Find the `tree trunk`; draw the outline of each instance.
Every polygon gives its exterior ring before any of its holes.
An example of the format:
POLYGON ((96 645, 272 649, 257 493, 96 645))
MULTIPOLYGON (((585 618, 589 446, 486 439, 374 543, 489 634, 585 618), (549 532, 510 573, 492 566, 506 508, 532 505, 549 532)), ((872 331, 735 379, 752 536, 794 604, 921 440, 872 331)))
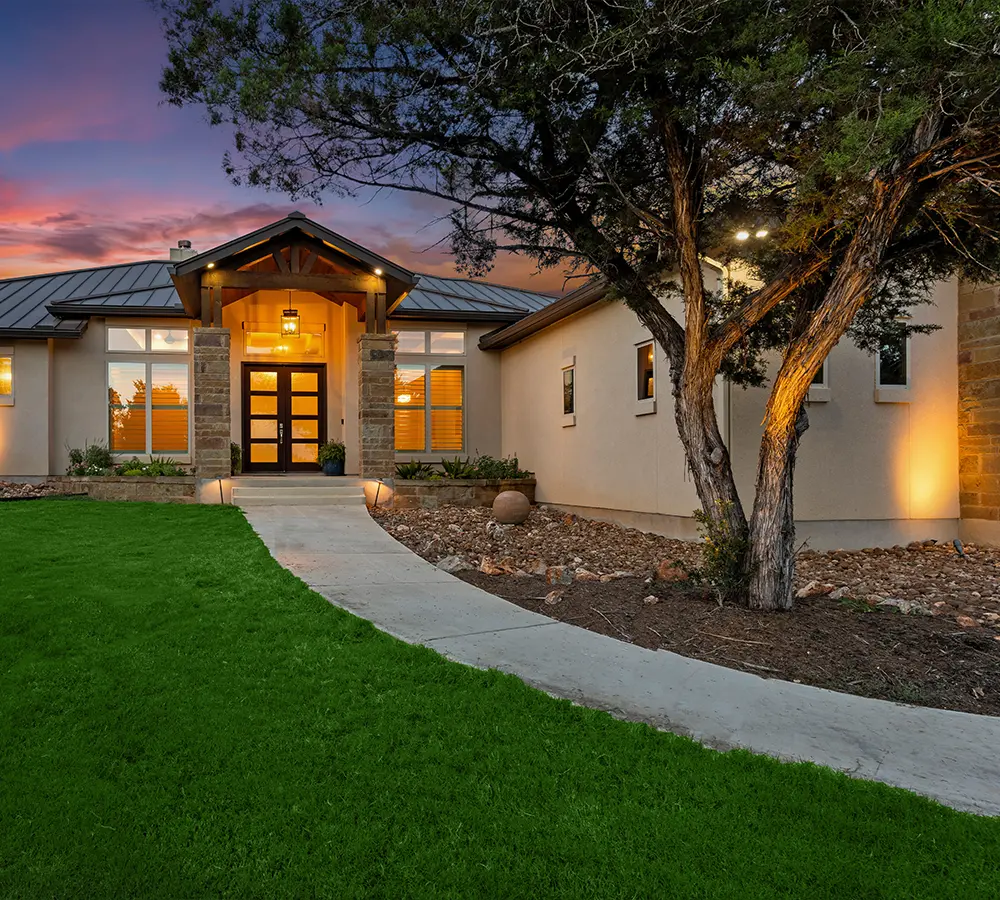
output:
MULTIPOLYGON (((683 381, 675 390, 675 420, 702 509, 707 516, 724 524, 725 530, 734 540, 733 549, 741 554, 748 538, 748 525, 732 472, 730 456, 719 429, 712 388, 715 379, 708 375, 699 382, 683 381)), ((733 596, 733 586, 727 586, 722 599, 742 601, 742 597, 733 596)), ((737 558, 734 562, 739 565, 741 561, 737 558)))
POLYGON ((800 404, 798 413, 791 428, 766 428, 761 444, 754 509, 750 525, 750 540, 745 561, 747 585, 747 601, 750 608, 765 610, 790 609, 793 604, 793 579, 795 567, 795 538, 793 492, 793 473, 799 441, 809 424, 804 406, 800 404))

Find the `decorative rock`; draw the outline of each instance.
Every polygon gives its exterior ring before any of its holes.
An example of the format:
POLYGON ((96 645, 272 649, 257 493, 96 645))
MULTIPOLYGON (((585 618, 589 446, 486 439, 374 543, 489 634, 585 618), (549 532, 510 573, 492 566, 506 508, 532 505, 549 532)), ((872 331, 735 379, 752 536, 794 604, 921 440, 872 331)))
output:
POLYGON ((600 580, 598 575, 586 569, 580 569, 576 571, 575 578, 576 581, 585 582, 592 582, 600 580))
POLYGON ((457 555, 451 555, 440 560, 436 563, 436 567, 448 573, 452 574, 462 571, 472 570, 473 566, 468 563, 465 559, 457 555))
POLYGON ((655 575, 656 581, 675 582, 684 581, 689 579, 689 574, 683 569, 678 566, 672 561, 664 560, 657 567, 655 575))
POLYGON ((933 612, 923 603, 919 601, 913 600, 894 598, 886 598, 879 601, 877 605, 883 607, 896 607, 901 613, 909 615, 933 615, 933 612))
POLYGON ((400 524, 395 528, 395 532, 399 534, 407 534, 411 530, 408 526, 404 524, 400 524))
POLYGON ((978 624, 976 620, 966 615, 960 615, 956 617, 956 621, 962 628, 968 628, 977 627, 978 624))
POLYGON ((526 497, 519 491, 501 491, 493 502, 493 514, 498 522, 504 525, 519 525, 526 519, 531 511, 531 505, 526 497))
POLYGON ((811 581, 795 593, 796 599, 808 599, 827 595, 835 590, 835 586, 831 584, 824 584, 817 581, 811 581))
POLYGON ((647 605, 651 605, 655 604, 659 602, 659 598, 654 595, 648 595, 643 599, 643 603, 647 605))
POLYGON ((564 589, 554 589, 545 596, 544 601, 547 605, 554 605, 559 602, 564 592, 564 589))
POLYGON ((545 577, 548 584, 570 584, 573 579, 573 571, 565 566, 551 566, 546 569, 545 577))
POLYGON ((489 556, 484 556, 481 561, 479 568, 481 573, 493 576, 505 574, 505 570, 494 562, 489 556))
POLYGON ((837 588, 829 594, 829 599, 834 600, 839 600, 847 596, 848 592, 848 588, 844 586, 837 588))
POLYGON ((526 570, 529 575, 544 576, 548 567, 544 560, 537 559, 539 560, 534 560, 526 566, 526 570))

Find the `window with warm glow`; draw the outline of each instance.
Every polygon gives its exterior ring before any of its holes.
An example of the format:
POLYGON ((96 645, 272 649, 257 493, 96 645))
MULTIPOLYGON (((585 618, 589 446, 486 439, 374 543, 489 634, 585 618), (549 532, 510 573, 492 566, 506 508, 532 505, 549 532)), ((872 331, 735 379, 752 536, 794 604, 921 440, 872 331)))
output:
POLYGON ((0 405, 5 406, 13 406, 13 351, 5 352, 0 349, 0 405))
POLYGON ((246 357, 261 358, 292 359, 296 358, 325 359, 325 324, 300 323, 298 333, 293 335, 283 334, 277 324, 255 323, 244 323, 244 352, 246 357))
POLYGON ((401 329, 393 331, 397 338, 396 352, 400 355, 414 354, 427 355, 465 355, 465 331, 447 331, 401 329))
POLYGON ((395 450, 414 453, 460 451, 464 448, 464 367, 459 365, 426 365, 400 364, 395 369, 395 450))
POLYGON ((637 400, 649 400, 654 398, 655 394, 654 369, 654 346, 652 342, 637 347, 637 400))
POLYGON ((109 446, 114 453, 137 455, 185 455, 190 451, 190 366, 188 362, 168 358, 174 354, 188 354, 190 350, 190 331, 183 327, 125 327, 109 326, 107 330, 109 446), (135 359, 134 354, 146 354, 146 359, 135 359))

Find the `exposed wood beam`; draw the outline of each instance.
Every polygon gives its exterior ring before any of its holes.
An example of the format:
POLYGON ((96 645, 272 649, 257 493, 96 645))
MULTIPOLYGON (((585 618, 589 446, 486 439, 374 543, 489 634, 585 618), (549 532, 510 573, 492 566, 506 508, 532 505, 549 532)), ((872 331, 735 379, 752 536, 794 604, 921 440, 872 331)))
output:
POLYGON ((364 320, 366 327, 366 332, 375 332, 377 328, 376 295, 374 291, 369 290, 366 294, 365 303, 365 313, 364 320))
POLYGON ((280 249, 275 249, 272 254, 272 257, 277 267, 279 272, 287 274, 290 270, 288 265, 283 256, 280 249))
POLYGON ((294 242, 290 247, 289 252, 291 273, 298 274, 300 273, 301 254, 301 246, 294 242))
POLYGON ((287 274, 278 272, 248 272, 221 270, 212 270, 203 275, 203 285, 216 287, 249 288, 257 290, 288 290, 292 289, 314 291, 374 292, 377 278, 367 275, 346 275, 340 274, 318 275, 287 274))
POLYGON ((301 267, 300 274, 305 275, 310 274, 315 263, 318 257, 318 253, 314 250, 311 250, 301 267))
POLYGON ((387 333, 387 310, 386 297, 385 293, 376 293, 375 297, 376 315, 376 329, 377 333, 383 334, 387 333))
POLYGON ((210 288, 203 286, 201 289, 201 323, 202 327, 210 327, 211 323, 211 292, 210 288))

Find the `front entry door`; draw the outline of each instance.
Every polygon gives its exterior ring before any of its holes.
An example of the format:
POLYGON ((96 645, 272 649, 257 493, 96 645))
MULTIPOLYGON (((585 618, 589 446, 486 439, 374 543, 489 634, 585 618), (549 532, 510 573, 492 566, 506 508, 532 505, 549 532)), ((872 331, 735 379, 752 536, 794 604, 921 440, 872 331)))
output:
POLYGON ((319 471, 316 459, 319 445, 326 441, 325 365, 277 365, 245 364, 243 368, 243 446, 244 472, 319 471))

